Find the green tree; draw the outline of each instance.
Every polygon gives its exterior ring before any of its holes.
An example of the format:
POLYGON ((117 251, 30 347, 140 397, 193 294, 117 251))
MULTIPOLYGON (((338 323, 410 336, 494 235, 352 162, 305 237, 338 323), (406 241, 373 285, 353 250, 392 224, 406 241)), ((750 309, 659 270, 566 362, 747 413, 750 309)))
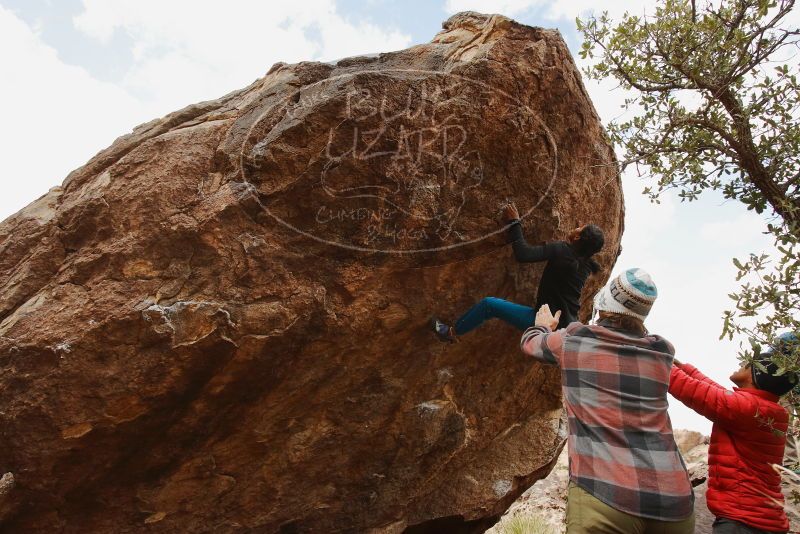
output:
MULTIPOLYGON (((731 295, 734 309, 725 312, 721 338, 743 332, 754 342, 739 355, 751 363, 762 345, 771 344, 777 331, 800 329, 800 153, 800 88, 797 77, 798 29, 788 27, 787 19, 795 0, 723 0, 700 4, 686 0, 661 0, 651 16, 635 16, 626 13, 617 24, 604 14, 576 21, 585 39, 580 54, 592 62, 586 73, 591 79, 615 78, 627 93, 625 117, 608 125, 607 131, 613 143, 625 153, 620 166, 634 165, 649 183, 644 192, 657 202, 663 192, 674 189, 683 200, 692 201, 706 190, 715 190, 766 217, 766 230, 774 236, 777 252, 772 255, 752 254, 745 260, 733 260, 739 271, 740 289, 731 295)), ((782 371, 799 371, 798 350, 791 358, 777 357, 782 371)))

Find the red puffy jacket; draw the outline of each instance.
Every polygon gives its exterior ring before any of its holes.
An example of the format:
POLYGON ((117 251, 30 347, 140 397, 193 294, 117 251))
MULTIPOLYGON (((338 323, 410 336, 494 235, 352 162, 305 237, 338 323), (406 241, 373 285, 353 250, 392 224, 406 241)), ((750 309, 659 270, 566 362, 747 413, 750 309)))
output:
POLYGON ((754 528, 772 532, 788 532, 789 522, 784 510, 780 476, 770 464, 782 465, 788 420, 788 412, 777 403, 778 397, 766 391, 750 388, 735 388, 729 391, 704 375, 690 364, 673 364, 668 392, 686 405, 713 422, 708 458, 709 476, 707 503, 709 510, 716 516, 739 521, 754 528))

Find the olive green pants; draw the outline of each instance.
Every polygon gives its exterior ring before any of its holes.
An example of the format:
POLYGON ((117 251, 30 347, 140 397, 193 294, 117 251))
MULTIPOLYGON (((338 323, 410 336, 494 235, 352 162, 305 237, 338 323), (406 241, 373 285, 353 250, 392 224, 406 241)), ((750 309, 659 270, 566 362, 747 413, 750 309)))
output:
POLYGON ((693 534, 695 521, 694 514, 683 520, 674 522, 670 521, 662 521, 634 516, 620 511, 604 503, 577 485, 570 483, 568 493, 567 510, 566 514, 567 524, 567 534, 693 534))

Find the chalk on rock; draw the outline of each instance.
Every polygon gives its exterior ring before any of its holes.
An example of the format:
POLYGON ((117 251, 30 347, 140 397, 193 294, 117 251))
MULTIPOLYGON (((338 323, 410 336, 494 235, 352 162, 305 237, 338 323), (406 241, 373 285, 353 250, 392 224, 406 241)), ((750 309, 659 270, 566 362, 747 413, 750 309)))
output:
POLYGON ((10 493, 13 489, 15 485, 15 478, 13 473, 9 472, 3 475, 0 479, 0 499, 1 499, 10 493))

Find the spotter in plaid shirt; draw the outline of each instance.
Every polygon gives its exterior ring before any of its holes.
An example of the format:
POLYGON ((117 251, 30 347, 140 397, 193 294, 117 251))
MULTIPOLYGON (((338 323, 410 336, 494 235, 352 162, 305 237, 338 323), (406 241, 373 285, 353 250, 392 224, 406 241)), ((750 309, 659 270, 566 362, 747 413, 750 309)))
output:
POLYGON ((667 409, 667 394, 674 349, 668 341, 656 335, 640 337, 612 328, 602 320, 596 325, 584 325, 577 322, 554 332, 543 326, 530 327, 522 336, 521 345, 523 352, 542 362, 559 365, 561 369, 563 396, 569 423, 568 451, 571 481, 613 508, 640 517, 666 521, 679 521, 692 515, 694 497, 685 466, 676 446, 667 409))

